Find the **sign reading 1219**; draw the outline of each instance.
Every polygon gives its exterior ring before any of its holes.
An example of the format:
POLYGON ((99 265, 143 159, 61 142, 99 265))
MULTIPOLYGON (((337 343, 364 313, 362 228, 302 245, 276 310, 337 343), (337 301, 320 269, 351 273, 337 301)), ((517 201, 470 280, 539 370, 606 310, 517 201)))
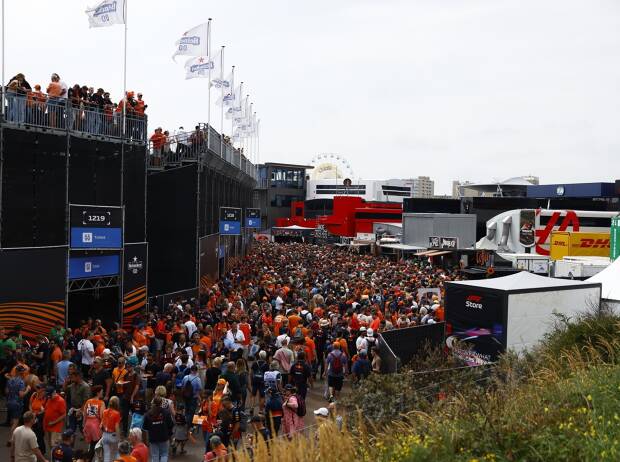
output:
POLYGON ((122 247, 122 209, 119 207, 105 207, 74 205, 72 203, 70 211, 71 230, 70 235, 70 248, 118 248, 122 247))

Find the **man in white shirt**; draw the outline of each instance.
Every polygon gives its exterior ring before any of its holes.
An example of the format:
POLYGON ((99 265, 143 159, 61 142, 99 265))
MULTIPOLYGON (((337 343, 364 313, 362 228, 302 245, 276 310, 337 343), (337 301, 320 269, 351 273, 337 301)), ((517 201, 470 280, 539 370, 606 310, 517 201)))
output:
POLYGON ((89 370, 90 370, 94 362, 94 346, 92 342, 94 336, 91 331, 88 335, 88 337, 81 340, 80 341, 77 346, 77 351, 81 354, 82 376, 84 377, 88 377, 89 370))
POLYGON ((192 338, 194 333, 197 331, 197 327, 195 323, 192 321, 190 316, 186 315, 184 318, 185 320, 184 325, 187 330, 187 338, 192 338))
POLYGON ((16 428, 12 435, 10 453, 10 460, 16 462, 47 462, 47 459, 44 457, 39 448, 36 435, 32 429, 35 419, 33 412, 27 411, 23 416, 24 424, 16 428))
POLYGON ((362 326, 360 329, 359 335, 357 339, 356 340, 356 349, 358 353, 362 350, 368 350, 368 343, 366 337, 366 331, 367 331, 366 327, 362 326))
POLYGON ((236 351, 242 348, 245 337, 242 331, 238 329, 238 325, 236 321, 231 324, 231 329, 227 332, 226 337, 224 341, 224 345, 231 351, 236 351))
POLYGON ((275 301, 275 309, 279 312, 282 308, 284 304, 284 302, 282 298, 280 293, 279 293, 275 301))

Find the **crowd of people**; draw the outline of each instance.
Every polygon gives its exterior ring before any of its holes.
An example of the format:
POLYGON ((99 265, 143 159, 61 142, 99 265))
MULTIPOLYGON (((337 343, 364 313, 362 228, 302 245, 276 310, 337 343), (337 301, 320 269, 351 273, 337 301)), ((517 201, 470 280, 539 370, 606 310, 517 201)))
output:
POLYGON ((153 165, 158 166, 162 164, 162 158, 169 159, 170 154, 174 153, 176 158, 181 160, 186 156, 193 158, 204 149, 207 139, 206 127, 204 128, 198 124, 193 131, 186 131, 182 126, 171 135, 168 130, 164 130, 160 127, 156 128, 149 139, 151 144, 151 154, 153 157, 153 165))
POLYGON ((7 424, 11 426, 8 444, 16 461, 47 461, 92 460, 100 454, 104 462, 120 459, 128 462, 167 461, 169 454, 183 454, 189 445, 204 441, 204 460, 213 460, 242 445, 250 448, 278 436, 289 438, 305 429, 307 390, 318 387, 326 404, 313 412, 317 419, 337 419, 336 402, 347 380, 353 385, 382 370, 377 337, 382 331, 443 320, 440 295, 444 282, 461 278, 457 270, 447 271, 423 261, 393 262, 383 258, 346 252, 327 245, 256 243, 249 255, 197 299, 177 300, 133 318, 131 330, 117 324, 106 329, 99 320, 86 319, 71 330, 58 323, 46 337, 39 336, 31 349, 18 328, 7 332, 0 326, 0 361, 8 413, 7 424), (438 288, 440 293, 420 299, 418 289, 438 288), (76 434, 88 444, 84 451, 76 449, 76 434))
POLYGON ((57 73, 53 73, 45 90, 38 84, 31 86, 23 73, 18 73, 8 81, 6 88, 6 118, 9 122, 20 123, 27 123, 55 128, 68 128, 74 130, 103 135, 120 136, 122 129, 122 114, 125 109, 126 121, 126 133, 128 137, 143 140, 146 135, 145 112, 147 108, 142 94, 130 91, 117 103, 113 102, 109 93, 102 88, 76 84, 69 88, 57 73))

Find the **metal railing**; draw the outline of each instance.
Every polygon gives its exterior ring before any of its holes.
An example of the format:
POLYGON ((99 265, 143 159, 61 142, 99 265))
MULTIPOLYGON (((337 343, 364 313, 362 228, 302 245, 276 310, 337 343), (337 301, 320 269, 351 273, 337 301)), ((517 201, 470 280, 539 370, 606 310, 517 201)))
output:
MULTIPOLYGON (((8 91, 5 96, 5 122, 20 125, 27 125, 39 127, 66 130, 87 134, 117 138, 122 138, 123 129, 122 112, 113 112, 111 108, 100 109, 88 104, 72 105, 68 99, 51 97, 40 93, 21 94, 8 91)), ((147 116, 128 114, 126 118, 125 134, 124 139, 132 141, 146 141, 147 116)))
POLYGON ((168 167, 174 167, 185 163, 200 161, 207 148, 207 133, 209 133, 209 150, 228 163, 238 168, 252 178, 257 179, 259 170, 236 149, 227 142, 223 142, 220 134, 213 128, 201 123, 196 130, 169 135, 163 144, 149 140, 148 144, 149 158, 149 169, 156 170, 162 170, 168 167))

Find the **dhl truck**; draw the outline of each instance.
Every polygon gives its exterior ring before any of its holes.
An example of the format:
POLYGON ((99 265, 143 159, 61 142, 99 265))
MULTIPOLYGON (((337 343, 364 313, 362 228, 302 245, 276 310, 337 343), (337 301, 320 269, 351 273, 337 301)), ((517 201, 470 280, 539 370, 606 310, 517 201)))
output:
POLYGON ((575 232, 555 231, 551 233, 550 244, 550 259, 554 261, 561 260, 565 257, 609 257, 610 253, 610 233, 580 232, 575 232))

